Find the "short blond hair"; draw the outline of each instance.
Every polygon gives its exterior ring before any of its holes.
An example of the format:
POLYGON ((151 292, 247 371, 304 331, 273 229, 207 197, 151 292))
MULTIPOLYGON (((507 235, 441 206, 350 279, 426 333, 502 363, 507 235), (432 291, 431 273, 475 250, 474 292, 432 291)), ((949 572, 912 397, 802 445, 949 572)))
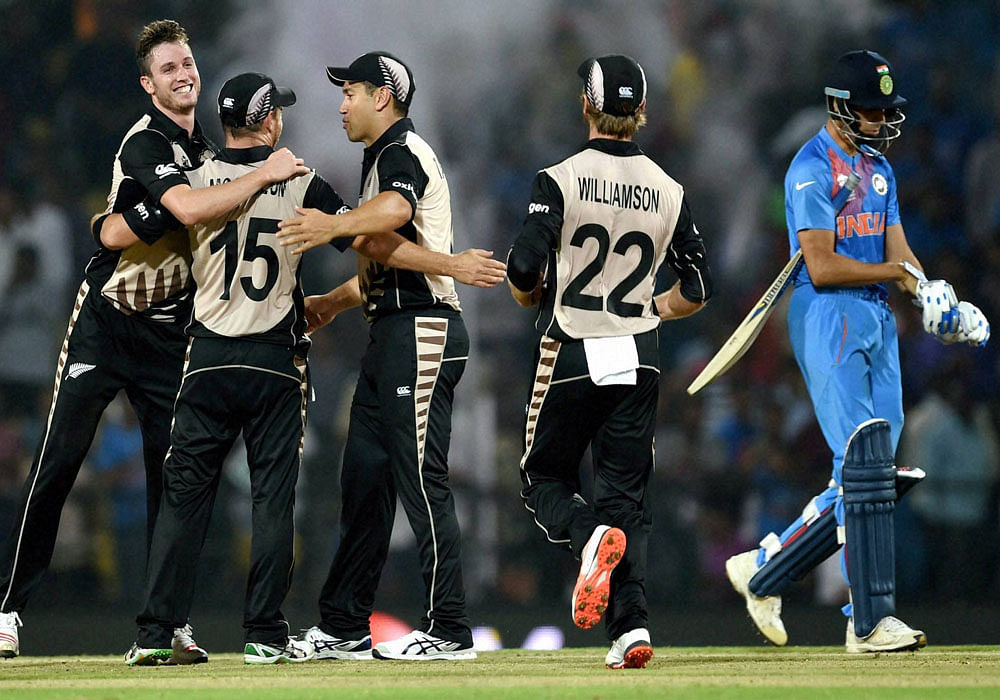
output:
POLYGON ((631 116, 614 116, 600 111, 587 101, 585 92, 581 92, 581 100, 585 106, 585 113, 588 123, 592 124, 601 135, 624 139, 632 139, 639 128, 645 125, 647 120, 644 107, 631 116))
POLYGON ((162 44, 169 43, 189 44, 189 38, 184 28, 177 21, 164 19, 154 21, 144 26, 140 32, 136 49, 136 59, 140 74, 151 77, 150 60, 153 49, 162 44))

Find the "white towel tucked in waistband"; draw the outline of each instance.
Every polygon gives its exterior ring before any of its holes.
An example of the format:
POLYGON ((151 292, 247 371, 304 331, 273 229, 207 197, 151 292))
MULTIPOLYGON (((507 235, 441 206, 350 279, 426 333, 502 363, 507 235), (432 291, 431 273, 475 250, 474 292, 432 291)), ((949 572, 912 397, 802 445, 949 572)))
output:
POLYGON ((628 334, 627 336, 599 338, 585 338, 583 342, 590 376, 594 383, 599 386, 623 384, 628 385, 635 385, 637 381, 638 355, 634 337, 628 334))

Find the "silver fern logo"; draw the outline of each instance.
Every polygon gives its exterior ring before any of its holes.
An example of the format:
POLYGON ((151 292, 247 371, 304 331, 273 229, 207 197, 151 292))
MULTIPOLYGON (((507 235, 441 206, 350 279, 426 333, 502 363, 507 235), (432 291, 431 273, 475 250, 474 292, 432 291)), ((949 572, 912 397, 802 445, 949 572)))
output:
POLYGON ((67 378, 75 379, 87 372, 96 368, 96 365, 79 362, 70 365, 67 370, 67 378))
POLYGON ((406 69, 400 62, 384 56, 380 56, 378 60, 385 81, 387 85, 391 86, 394 97, 401 102, 407 103, 411 88, 411 83, 406 69))
POLYGON ((589 71, 586 86, 586 93, 588 101, 599 111, 603 111, 605 99, 604 90, 604 80, 603 71, 599 61, 594 60, 589 71))
POLYGON ((246 124, 250 126, 264 120, 271 110, 271 99, 272 93, 270 84, 266 83, 254 93, 248 104, 246 120, 246 124))

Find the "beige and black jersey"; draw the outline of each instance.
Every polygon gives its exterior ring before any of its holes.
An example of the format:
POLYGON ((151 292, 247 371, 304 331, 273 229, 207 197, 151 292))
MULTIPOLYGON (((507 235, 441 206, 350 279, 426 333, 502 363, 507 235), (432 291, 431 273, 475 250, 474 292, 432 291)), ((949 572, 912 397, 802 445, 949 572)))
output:
MULTIPOLYGON (((406 198, 414 210, 409 222, 398 230, 399 234, 411 241, 433 251, 449 254, 454 250, 449 188, 442 169, 431 147, 414 131, 411 120, 405 118, 396 122, 377 140, 365 150, 360 198, 360 204, 370 200, 381 192, 394 191, 406 198)), ((453 278, 393 268, 359 255, 359 280, 365 317, 370 321, 393 311, 427 309, 437 307, 461 311, 453 278)))
POLYGON ((657 272, 665 260, 680 277, 682 294, 691 301, 706 301, 711 294, 711 279, 702 240, 693 222, 681 187, 633 143, 595 138, 581 152, 536 174, 525 224, 508 257, 508 277, 519 290, 531 291, 544 273, 543 293, 536 327, 542 334, 562 341, 641 334, 656 328, 660 322, 653 301, 657 272))
MULTIPOLYGON (((185 229, 181 228, 120 251, 99 249, 87 265, 86 274, 92 288, 99 289, 105 299, 126 313, 137 313, 151 320, 163 322, 181 321, 187 318, 190 310, 190 256, 185 229)), ((149 196, 156 201, 172 186, 189 183, 184 171, 198 165, 211 157, 216 149, 205 139, 197 122, 192 135, 152 106, 127 132, 115 157, 106 214, 124 212, 149 196)))
MULTIPOLYGON (((189 227, 192 275, 196 286, 193 315, 187 333, 195 336, 239 338, 296 347, 305 343, 305 321, 299 267, 301 256, 292 254, 291 248, 279 245, 276 236, 280 220, 296 217, 295 207, 316 208, 333 215, 349 210, 337 193, 315 172, 268 186, 222 219, 189 227)), ((231 181, 260 167, 272 153, 272 148, 260 146, 246 149, 224 149, 216 157, 187 174, 194 188, 211 186, 231 181)), ((342 251, 351 246, 351 238, 338 238, 332 243, 342 251)))

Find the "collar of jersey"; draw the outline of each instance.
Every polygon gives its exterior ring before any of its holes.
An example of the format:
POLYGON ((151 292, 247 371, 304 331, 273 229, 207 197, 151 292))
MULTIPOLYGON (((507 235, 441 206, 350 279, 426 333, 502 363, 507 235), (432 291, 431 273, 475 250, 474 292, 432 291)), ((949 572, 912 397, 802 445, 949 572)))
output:
POLYGON ((412 121, 408 118, 401 118, 390 126, 386 130, 372 145, 365 148, 365 156, 376 156, 384 148, 396 139, 406 131, 415 131, 412 121))
POLYGON ((859 153, 852 156, 848 154, 844 150, 834 139, 827 130, 825 124, 824 124, 819 133, 821 140, 828 146, 832 147, 835 151, 845 162, 853 165, 857 162, 857 157, 864 154, 859 153))
POLYGON ((622 156, 642 155, 642 152, 638 145, 631 141, 622 141, 613 139, 599 138, 589 140, 585 147, 603 152, 611 155, 622 156))
POLYGON ((189 140, 188 138, 187 131, 154 106, 151 106, 147 112, 151 119, 150 125, 154 128, 167 136, 173 141, 196 143, 205 141, 202 132, 200 124, 196 118, 192 136, 189 140))
POLYGON ((264 145, 245 148, 224 148, 216 155, 216 159, 235 164, 247 164, 254 163, 266 160, 270 156, 273 151, 271 147, 264 145))

